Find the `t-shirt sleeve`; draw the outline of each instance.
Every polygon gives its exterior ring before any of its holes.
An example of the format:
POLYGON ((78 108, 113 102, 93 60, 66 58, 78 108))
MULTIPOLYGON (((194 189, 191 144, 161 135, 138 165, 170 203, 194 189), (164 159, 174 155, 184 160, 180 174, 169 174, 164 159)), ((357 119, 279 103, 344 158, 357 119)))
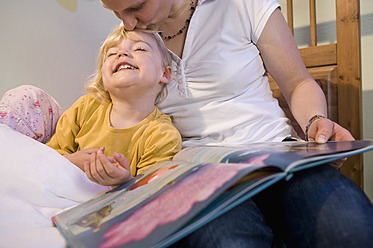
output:
POLYGON ((275 0, 246 0, 245 2, 248 21, 248 22, 250 26, 251 34, 250 32, 251 40, 255 43, 257 43, 264 28, 269 18, 274 11, 275 10, 280 7, 279 3, 275 0))
POLYGON ((80 125, 79 121, 82 110, 84 108, 85 102, 86 97, 82 97, 76 101, 73 105, 62 114, 57 124, 55 133, 52 138, 45 144, 54 149, 62 155, 69 154, 76 152, 78 148, 78 144, 75 142, 75 138, 80 129, 80 125))
POLYGON ((139 175, 139 174, 151 166, 159 162, 164 161, 170 161, 176 153, 180 151, 182 146, 182 142, 180 134, 174 126, 169 122, 158 122, 155 126, 150 127, 146 135, 144 152, 141 156, 140 160, 137 164, 136 168, 136 172, 131 174, 139 175))

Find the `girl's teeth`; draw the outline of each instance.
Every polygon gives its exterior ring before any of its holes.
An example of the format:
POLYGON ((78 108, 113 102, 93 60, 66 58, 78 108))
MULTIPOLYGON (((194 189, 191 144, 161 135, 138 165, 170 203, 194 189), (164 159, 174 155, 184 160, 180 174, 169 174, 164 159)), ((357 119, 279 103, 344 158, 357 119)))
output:
POLYGON ((135 69, 135 68, 129 65, 121 65, 118 69, 118 70, 125 69, 135 69))

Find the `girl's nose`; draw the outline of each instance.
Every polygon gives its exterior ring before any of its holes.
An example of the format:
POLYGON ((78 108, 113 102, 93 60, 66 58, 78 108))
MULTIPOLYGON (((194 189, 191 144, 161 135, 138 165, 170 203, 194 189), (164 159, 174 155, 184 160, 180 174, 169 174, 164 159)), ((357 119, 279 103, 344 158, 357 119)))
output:
POLYGON ((131 53, 128 51, 126 50, 122 50, 118 52, 118 57, 124 56, 127 57, 131 57, 131 53))

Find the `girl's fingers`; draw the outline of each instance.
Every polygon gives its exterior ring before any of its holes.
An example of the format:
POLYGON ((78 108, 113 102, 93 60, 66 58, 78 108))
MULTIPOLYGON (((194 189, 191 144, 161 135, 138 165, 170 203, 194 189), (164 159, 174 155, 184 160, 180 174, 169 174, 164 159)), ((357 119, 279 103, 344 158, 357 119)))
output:
POLYGON ((110 158, 103 154, 98 155, 100 162, 100 167, 98 171, 99 171, 100 175, 108 180, 109 179, 115 178, 115 172, 117 168, 113 165, 114 159, 110 159, 110 158))
POLYGON ((92 181, 96 183, 99 183, 92 175, 90 168, 90 162, 86 161, 85 163, 84 161, 84 171, 87 177, 92 181))
POLYGON ((94 179, 95 180, 101 184, 104 180, 104 179, 99 172, 100 168, 100 162, 97 155, 96 154, 92 154, 91 157, 90 171, 92 176, 94 179))
POLYGON ((121 167, 127 170, 130 170, 130 164, 128 160, 123 154, 115 153, 114 152, 114 157, 115 159, 121 167))

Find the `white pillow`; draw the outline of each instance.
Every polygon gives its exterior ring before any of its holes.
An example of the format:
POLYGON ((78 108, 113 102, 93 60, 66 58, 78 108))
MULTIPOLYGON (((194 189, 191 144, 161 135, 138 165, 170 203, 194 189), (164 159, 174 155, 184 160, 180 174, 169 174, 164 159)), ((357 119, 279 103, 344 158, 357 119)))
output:
MULTIPOLYGON (((21 247, 23 243, 27 247, 27 238, 32 236, 32 243, 38 238, 34 235, 27 235, 26 229, 35 228, 43 228, 52 227, 51 217, 64 209, 72 207, 79 203, 86 201, 101 192, 108 190, 108 187, 102 186, 95 183, 91 182, 81 170, 54 150, 47 146, 24 135, 13 130, 4 124, 0 124, 0 197, 1 201, 0 208, 0 243, 4 245, 4 240, 12 240, 10 246, 21 247), (9 239, 9 235, 19 237, 13 240, 9 239)), ((48 239, 43 231, 39 239, 48 239)))

